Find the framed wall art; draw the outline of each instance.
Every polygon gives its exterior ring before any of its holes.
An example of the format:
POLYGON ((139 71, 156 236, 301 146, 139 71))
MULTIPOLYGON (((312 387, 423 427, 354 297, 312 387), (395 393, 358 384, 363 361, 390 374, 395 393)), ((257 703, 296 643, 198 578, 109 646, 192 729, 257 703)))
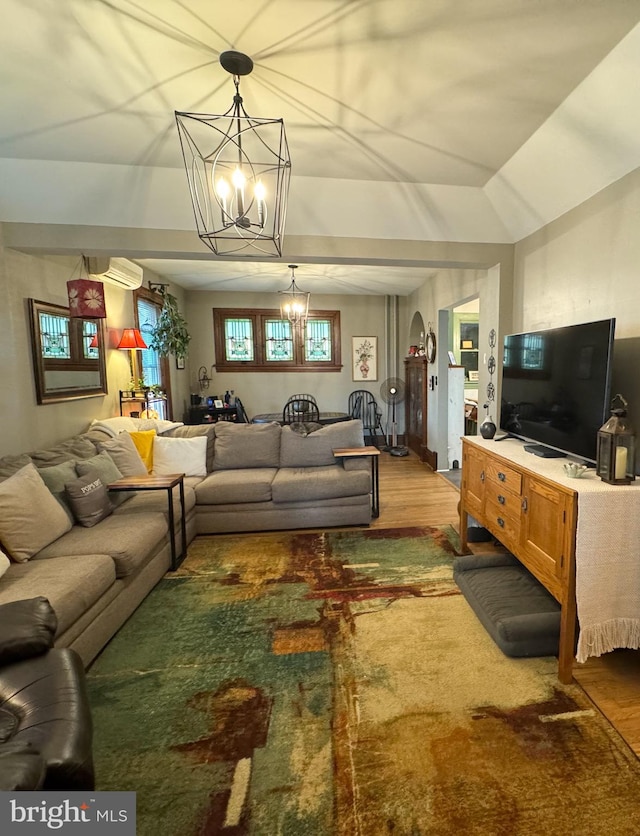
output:
POLYGON ((352 379, 355 381, 377 381, 377 336, 352 337, 352 379))

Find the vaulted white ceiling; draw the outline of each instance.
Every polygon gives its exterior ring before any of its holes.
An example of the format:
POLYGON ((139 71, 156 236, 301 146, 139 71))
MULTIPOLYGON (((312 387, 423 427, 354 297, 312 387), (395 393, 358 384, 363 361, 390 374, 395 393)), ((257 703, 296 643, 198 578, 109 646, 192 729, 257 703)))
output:
MULTIPOLYGON (((281 278, 296 251, 284 254, 285 266, 226 262, 211 255, 193 233, 193 247, 159 246, 147 229, 170 236, 194 230, 173 111, 222 113, 230 107, 234 84, 218 62, 219 52, 232 48, 248 53, 255 62, 254 72, 240 83, 246 109, 253 116, 284 117, 294 167, 287 235, 312 238, 511 243, 640 164, 638 157, 638 73, 640 0, 287 0, 219 2, 215 0, 4 0, 0 42, 0 221, 9 222, 8 244, 27 240, 29 234, 10 225, 33 223, 64 229, 67 249, 85 249, 87 239, 79 228, 101 229, 102 252, 131 256, 185 287, 239 289, 264 287, 265 275, 281 278)), ((309 273, 333 282, 336 292, 408 292, 425 279, 425 265, 400 264, 384 277, 375 263, 347 268, 338 253, 328 256, 314 260, 312 243, 305 250, 309 273)))

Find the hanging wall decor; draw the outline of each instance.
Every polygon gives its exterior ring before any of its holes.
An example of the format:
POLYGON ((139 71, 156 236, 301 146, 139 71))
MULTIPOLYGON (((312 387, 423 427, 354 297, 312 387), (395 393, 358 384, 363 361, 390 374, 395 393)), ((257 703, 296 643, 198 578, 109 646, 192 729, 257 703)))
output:
POLYGON ((490 355, 487 362, 487 368, 490 379, 487 385, 486 394, 487 400, 484 405, 486 412, 486 416, 479 429, 483 438, 491 439, 495 436, 496 430, 496 426, 491 415, 495 399, 495 386, 493 382, 493 376, 496 370, 496 362, 494 354, 497 336, 495 329, 491 329, 489 336, 490 355))
POLYGON ((377 336, 352 337, 352 369, 354 381, 377 381, 377 336))

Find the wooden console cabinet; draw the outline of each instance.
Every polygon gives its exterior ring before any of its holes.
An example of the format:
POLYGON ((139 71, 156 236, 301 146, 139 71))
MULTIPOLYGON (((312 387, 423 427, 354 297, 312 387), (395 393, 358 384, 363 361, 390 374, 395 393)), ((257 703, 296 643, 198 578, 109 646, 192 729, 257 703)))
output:
POLYGON ((486 442, 463 438, 461 509, 461 538, 463 549, 467 546, 467 515, 472 516, 516 556, 561 605, 561 627, 559 649, 559 680, 565 684, 571 681, 576 638, 575 564, 575 542, 577 518, 577 493, 571 489, 535 472, 535 462, 530 469, 508 457, 486 449, 486 442))

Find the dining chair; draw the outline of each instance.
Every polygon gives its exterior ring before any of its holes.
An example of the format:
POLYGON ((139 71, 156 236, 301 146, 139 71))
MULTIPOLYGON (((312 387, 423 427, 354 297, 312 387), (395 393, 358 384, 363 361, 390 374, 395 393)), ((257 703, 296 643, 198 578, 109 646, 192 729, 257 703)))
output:
POLYGON ((361 420, 363 426, 363 430, 368 432, 372 441, 377 447, 378 441, 378 435, 377 430, 380 429, 380 434, 384 439, 384 431, 381 422, 382 413, 379 409, 376 399, 368 390, 355 390, 349 395, 348 408, 348 412, 353 419, 361 420))
POLYGON ((290 398, 284 406, 282 424, 289 424, 299 422, 319 422, 319 411, 317 403, 313 400, 305 396, 297 396, 294 398, 290 398))

